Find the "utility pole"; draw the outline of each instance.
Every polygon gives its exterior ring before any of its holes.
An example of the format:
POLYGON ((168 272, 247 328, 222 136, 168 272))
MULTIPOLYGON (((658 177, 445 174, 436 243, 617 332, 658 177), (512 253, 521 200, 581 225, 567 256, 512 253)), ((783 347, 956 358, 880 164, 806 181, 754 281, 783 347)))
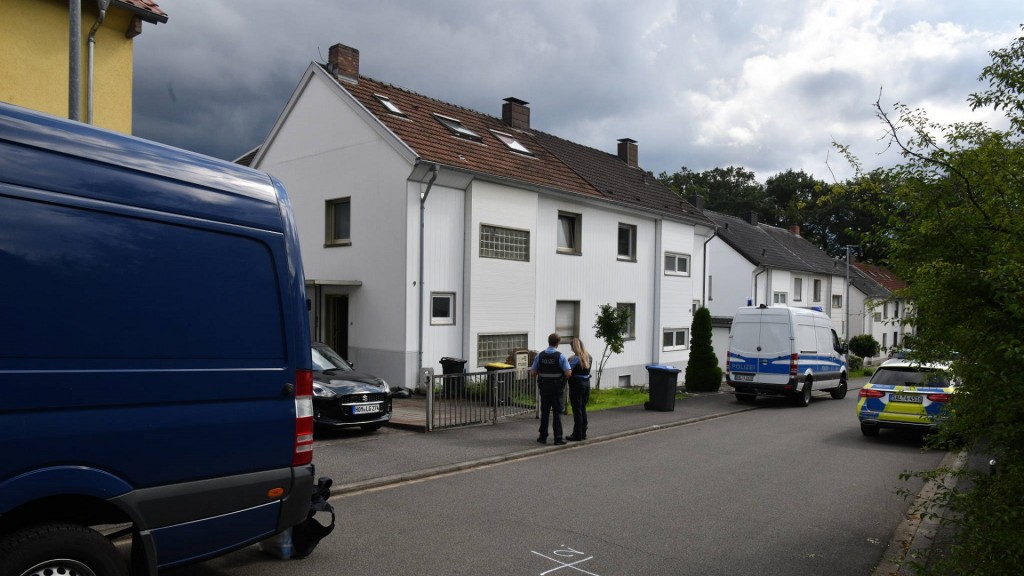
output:
POLYGON ((848 345, 850 336, 850 330, 849 326, 850 322, 850 271, 851 249, 859 248, 859 245, 846 245, 846 269, 845 292, 845 320, 844 324, 845 330, 845 340, 848 345))

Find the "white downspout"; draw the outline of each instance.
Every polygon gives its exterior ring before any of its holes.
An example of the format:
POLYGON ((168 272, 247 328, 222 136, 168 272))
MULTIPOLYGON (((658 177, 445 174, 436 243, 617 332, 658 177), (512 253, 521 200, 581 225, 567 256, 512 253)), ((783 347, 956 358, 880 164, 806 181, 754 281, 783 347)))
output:
POLYGON ((703 275, 701 305, 707 308, 707 296, 708 278, 707 274, 708 266, 708 243, 716 237, 717 233, 717 228, 712 228, 711 233, 703 243, 703 268, 702 277, 703 275))
POLYGON ((417 349, 418 365, 419 369, 423 369, 424 335, 425 294, 424 279, 425 275, 424 271, 425 251, 425 203, 438 174, 439 169, 437 164, 432 164, 430 169, 431 177, 427 184, 426 190, 420 194, 420 219, 419 242, 419 299, 418 322, 418 340, 417 349))

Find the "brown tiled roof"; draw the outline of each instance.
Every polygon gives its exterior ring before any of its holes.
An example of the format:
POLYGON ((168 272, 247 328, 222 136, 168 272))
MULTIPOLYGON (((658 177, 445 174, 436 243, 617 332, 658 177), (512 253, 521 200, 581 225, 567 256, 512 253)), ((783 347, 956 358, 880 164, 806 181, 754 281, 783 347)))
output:
POLYGON ((906 287, 906 283, 895 276, 887 269, 880 266, 855 261, 851 263, 866 276, 888 290, 894 292, 906 287))
POLYGON ((591 196, 601 196, 591 186, 535 141, 530 133, 513 129, 497 118, 417 94, 396 86, 360 76, 357 83, 342 81, 337 83, 357 100, 424 161, 538 186, 591 196), (457 136, 435 118, 435 114, 458 120, 461 124, 481 137, 480 142, 457 136), (493 130, 512 135, 530 151, 532 155, 513 152, 491 132, 493 130), (377 95, 386 96, 405 116, 393 115, 378 99, 377 95))
POLYGON ((711 226, 711 222, 694 207, 642 170, 630 167, 616 156, 577 144, 531 129, 515 129, 496 117, 438 100, 360 75, 357 82, 334 80, 360 103, 424 161, 551 190, 583 195, 711 226), (482 138, 479 142, 457 136, 435 118, 435 114, 455 119, 482 138), (513 152, 493 132, 509 134, 529 150, 531 154, 513 152), (378 95, 385 97, 404 114, 399 116, 391 112, 379 101, 378 95))
POLYGON ((151 0, 114 0, 113 4, 118 5, 138 15, 143 19, 154 23, 159 22, 167 22, 168 16, 156 3, 151 0))

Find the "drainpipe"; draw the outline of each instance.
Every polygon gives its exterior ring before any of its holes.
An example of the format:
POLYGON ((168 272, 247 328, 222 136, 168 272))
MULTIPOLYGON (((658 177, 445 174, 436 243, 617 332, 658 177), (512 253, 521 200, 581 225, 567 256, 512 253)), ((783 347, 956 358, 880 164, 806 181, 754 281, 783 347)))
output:
POLYGON ((69 0, 69 115, 69 119, 79 121, 81 114, 80 106, 81 92, 80 50, 81 37, 81 0, 69 0))
POLYGON ((87 105, 87 123, 92 124, 93 120, 94 65, 94 58, 95 36, 99 28, 104 21, 106 11, 111 0, 97 0, 99 14, 97 19, 90 31, 88 38, 88 82, 87 105))
POLYGON ((418 369, 423 369, 424 327, 424 301, 425 297, 424 278, 425 242, 425 203, 439 172, 439 166, 435 163, 430 168, 431 176, 425 191, 421 193, 420 202, 419 258, 419 299, 418 322, 418 369))
POLYGON ((710 241, 716 237, 717 233, 717 228, 712 228, 711 235, 707 237, 703 244, 703 274, 702 300, 701 298, 702 306, 707 307, 707 290, 708 280, 707 275, 708 261, 707 246, 710 241))
POLYGON ((653 364, 661 364, 662 342, 662 334, 663 326, 661 317, 662 305, 662 280, 664 272, 664 263, 663 248, 664 220, 659 218, 655 222, 655 258, 658 263, 653 268, 653 321, 651 325, 651 358, 653 364))
POLYGON ((755 269, 756 273, 754 273, 752 278, 753 284, 751 291, 751 295, 753 296, 752 302, 749 304, 753 306, 758 306, 757 297, 757 279, 761 274, 766 272, 767 268, 759 266, 758 267, 760 270, 755 269))

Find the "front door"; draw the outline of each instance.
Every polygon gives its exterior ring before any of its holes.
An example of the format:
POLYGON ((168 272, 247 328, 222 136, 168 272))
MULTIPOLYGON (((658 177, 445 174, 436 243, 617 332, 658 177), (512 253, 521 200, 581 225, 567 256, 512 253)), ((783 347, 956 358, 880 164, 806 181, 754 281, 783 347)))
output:
POLYGON ((348 350, 348 295, 327 295, 325 305, 325 319, 324 333, 325 343, 347 360, 349 359, 348 350))

